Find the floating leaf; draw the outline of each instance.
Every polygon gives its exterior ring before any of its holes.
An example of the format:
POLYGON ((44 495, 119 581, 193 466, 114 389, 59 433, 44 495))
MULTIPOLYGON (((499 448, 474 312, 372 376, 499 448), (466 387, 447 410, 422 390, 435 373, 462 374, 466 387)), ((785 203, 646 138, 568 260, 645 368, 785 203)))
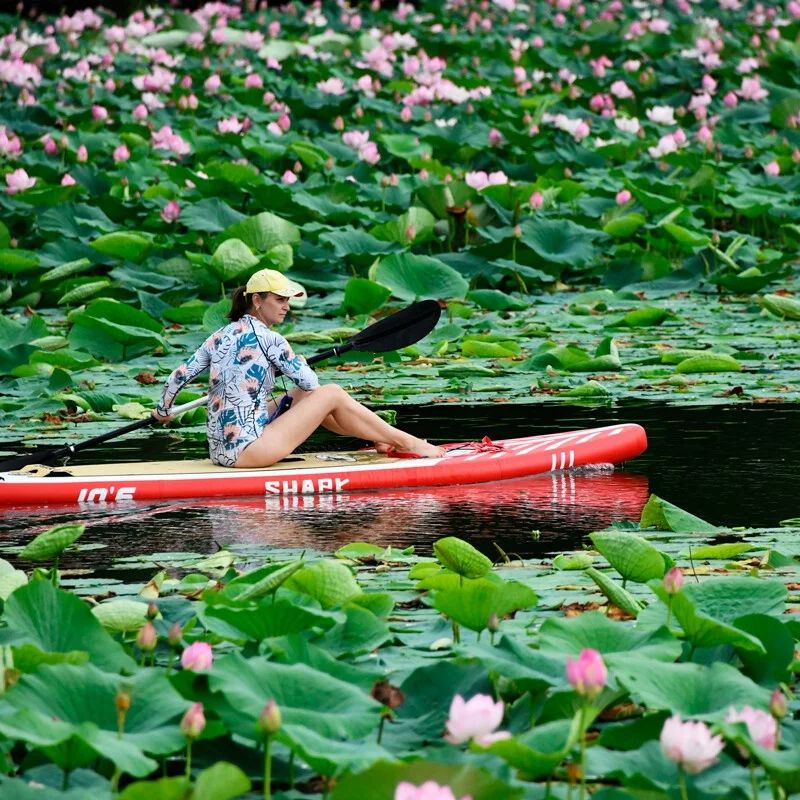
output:
POLYGON ((458 575, 468 578, 480 578, 490 571, 492 566, 491 560, 466 541, 454 536, 438 539, 433 546, 434 554, 445 567, 458 575))

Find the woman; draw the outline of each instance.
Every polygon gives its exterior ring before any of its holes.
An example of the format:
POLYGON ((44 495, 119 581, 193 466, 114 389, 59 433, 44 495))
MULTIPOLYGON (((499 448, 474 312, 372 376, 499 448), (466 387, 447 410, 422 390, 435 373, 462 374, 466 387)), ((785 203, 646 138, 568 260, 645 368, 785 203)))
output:
POLYGON ((267 467, 288 455, 320 425, 336 433, 376 442, 378 449, 429 457, 441 457, 444 450, 391 426, 335 384, 320 385, 315 373, 301 358, 295 355, 286 339, 269 328, 283 320, 289 309, 290 298, 304 296, 304 289, 276 270, 262 269, 251 276, 246 285, 236 289, 228 317, 232 322, 210 336, 193 355, 170 375, 153 416, 159 422, 170 422, 169 409, 180 389, 205 370, 209 369, 209 390, 207 430, 210 458, 219 465, 242 468, 267 467), (272 394, 278 372, 288 377, 297 387, 288 393, 293 403, 283 414, 272 394))

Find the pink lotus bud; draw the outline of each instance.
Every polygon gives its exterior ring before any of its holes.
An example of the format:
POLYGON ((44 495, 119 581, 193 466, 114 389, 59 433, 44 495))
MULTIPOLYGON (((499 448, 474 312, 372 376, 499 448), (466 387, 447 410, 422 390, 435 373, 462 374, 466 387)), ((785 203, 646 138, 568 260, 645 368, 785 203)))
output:
POLYGON ((734 92, 730 91, 724 95, 723 99, 723 103, 729 108, 734 108, 738 103, 738 97, 734 92))
POLYGON ((181 79, 180 86, 185 89, 190 89, 193 84, 193 80, 191 75, 185 74, 181 79))
POLYGON ((697 140, 704 143, 709 142, 713 139, 713 134, 709 127, 703 124, 698 130, 696 134, 697 140))
POLYGON ((158 606, 154 601, 150 601, 147 606, 146 615, 146 620, 152 620, 159 616, 160 612, 158 606))
POLYGON ((132 113, 133 119, 139 121, 143 120, 147 118, 149 114, 148 108, 142 102, 134 108, 132 113))
POLYGON ((289 185, 296 183, 298 179, 296 174, 291 170, 286 170, 283 174, 281 179, 284 184, 289 185))
POLYGON ((152 623, 148 620, 139 630, 137 634, 136 643, 139 649, 143 651, 151 651, 155 649, 158 638, 156 630, 152 623))
POLYGON ((183 717, 180 724, 180 729, 184 736, 190 739, 197 738, 203 731, 206 725, 206 720, 204 714, 202 702, 193 704, 186 712, 183 717))
POLYGON ((492 146, 497 146, 501 144, 503 140, 503 137, 499 130, 495 128, 491 128, 489 132, 488 137, 489 144, 492 146))
POLYGON ((408 106, 404 106, 400 113, 400 117, 403 122, 408 122, 412 120, 413 114, 412 109, 408 106))
POLYGON ((626 189, 623 189, 616 194, 615 200, 618 205, 624 205, 631 201, 632 196, 630 191, 626 189))
POLYGON ((108 112, 106 108, 100 105, 94 105, 91 107, 91 111, 93 119, 97 121, 106 121, 108 118, 108 112))
POLYGON ((566 670, 567 679, 577 693, 588 698, 592 698, 601 692, 605 685, 607 677, 607 670, 599 652, 590 648, 584 648, 576 661, 567 657, 566 670))
POLYGON ((764 171, 767 175, 772 176, 780 176, 780 167, 776 160, 771 162, 764 166, 764 171))
POLYGON ((412 241, 416 238, 417 233, 415 227, 410 224, 406 226, 404 233, 407 240, 412 241))
POLYGON ((62 178, 60 183, 62 186, 66 186, 75 185, 76 183, 75 179, 67 172, 62 178))
POLYGON ((266 735, 273 735, 279 731, 282 724, 282 716, 279 707, 273 699, 270 699, 265 705, 258 718, 256 726, 259 732, 266 735))
POLYGON ((680 568, 674 565, 665 575, 663 579, 663 589, 669 594, 676 594, 682 589, 684 582, 684 577, 680 568))
POLYGON ((529 199, 529 203, 532 208, 536 210, 542 208, 544 201, 543 195, 537 191, 531 194, 529 199))
POLYGON ((245 79, 244 84, 246 88, 263 88, 263 80, 259 74, 255 73, 250 73, 245 79))
POLYGON ((126 161, 130 159, 130 152, 125 144, 122 144, 114 149, 112 156, 114 161, 118 163, 126 161))
POLYGON ((113 93, 116 89, 116 85, 114 79, 109 77, 104 84, 104 88, 108 91, 113 93))
POLYGON ((288 131, 291 126, 291 120, 288 114, 284 113, 278 118, 277 123, 280 129, 284 132, 288 131))
POLYGON ((521 238, 523 233, 520 225, 515 225, 512 230, 512 236, 517 239, 521 238))
POLYGON ((169 646, 175 648, 181 644, 183 636, 183 632, 180 623, 176 622, 171 625, 167 635, 167 641, 169 646))
POLYGON ((173 223, 179 218, 181 211, 179 204, 174 200, 169 200, 160 212, 160 216, 166 223, 173 223))
POLYGON ((711 75, 705 74, 702 79, 702 86, 704 90, 709 94, 713 94, 716 90, 718 83, 711 75))
POLYGON ((80 145, 77 150, 76 157, 78 162, 84 163, 88 161, 88 151, 85 145, 80 145))
POLYGON ((280 34, 281 30, 281 26, 280 22, 276 20, 269 23, 268 29, 268 33, 270 37, 275 38, 280 34))
POLYGON ((197 641, 187 647, 183 652, 181 658, 181 664, 183 668, 193 671, 205 671, 211 668, 213 661, 213 652, 211 646, 205 642, 197 641))
POLYGON ((775 689, 770 697, 769 708, 771 714, 777 719, 781 719, 786 715, 788 708, 787 699, 781 689, 775 689))
POLYGON ((48 155, 54 155, 58 153, 58 145, 54 139, 48 135, 43 138, 43 142, 44 152, 48 155))

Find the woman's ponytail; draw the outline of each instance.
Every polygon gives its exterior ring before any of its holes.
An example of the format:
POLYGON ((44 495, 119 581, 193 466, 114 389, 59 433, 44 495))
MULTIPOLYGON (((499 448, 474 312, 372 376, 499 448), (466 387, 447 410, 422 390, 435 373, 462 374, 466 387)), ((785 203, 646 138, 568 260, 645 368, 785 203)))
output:
POLYGON ((231 308, 227 316, 230 321, 237 321, 243 317, 248 311, 250 303, 244 286, 240 286, 234 291, 231 308))

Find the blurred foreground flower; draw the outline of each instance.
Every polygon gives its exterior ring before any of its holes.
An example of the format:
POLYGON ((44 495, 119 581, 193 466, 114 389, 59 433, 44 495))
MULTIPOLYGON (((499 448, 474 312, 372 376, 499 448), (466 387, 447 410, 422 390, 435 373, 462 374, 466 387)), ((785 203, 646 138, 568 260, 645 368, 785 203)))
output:
POLYGON ((460 744, 473 740, 479 745, 488 746, 493 742, 503 739, 510 738, 511 734, 505 731, 494 732, 502 721, 504 705, 502 701, 494 702, 490 696, 482 694, 476 694, 468 702, 460 695, 456 694, 452 700, 447 721, 445 739, 453 744, 460 744))
POLYGON ((775 750, 777 745, 777 723, 775 717, 768 713, 745 705, 739 712, 731 706, 725 716, 725 721, 732 723, 742 723, 746 725, 748 735, 754 743, 766 749, 775 750))
POLYGON ((666 757, 677 764, 690 774, 695 774, 715 764, 724 745, 721 736, 713 736, 708 726, 700 721, 684 721, 676 714, 665 721, 660 737, 662 751, 666 757))
MULTIPOLYGON (((449 786, 442 786, 433 781, 427 781, 423 785, 417 786, 408 782, 400 782, 395 789, 394 800, 457 800, 449 786)), ((471 795, 465 795, 459 800, 472 800, 471 795)))

